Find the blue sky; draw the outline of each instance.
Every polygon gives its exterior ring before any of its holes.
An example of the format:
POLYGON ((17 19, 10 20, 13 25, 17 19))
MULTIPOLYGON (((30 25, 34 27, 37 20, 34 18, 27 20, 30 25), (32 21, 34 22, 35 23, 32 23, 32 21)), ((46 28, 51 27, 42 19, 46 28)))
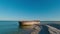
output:
POLYGON ((60 21, 60 0, 0 0, 0 20, 35 20, 48 21, 60 21))

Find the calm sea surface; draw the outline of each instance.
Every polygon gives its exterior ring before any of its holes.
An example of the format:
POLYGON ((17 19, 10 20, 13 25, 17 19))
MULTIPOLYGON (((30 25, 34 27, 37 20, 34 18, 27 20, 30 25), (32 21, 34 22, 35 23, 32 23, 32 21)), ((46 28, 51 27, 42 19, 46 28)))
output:
POLYGON ((0 21, 0 34, 12 34, 17 32, 18 28, 18 22, 16 21, 0 21))
MULTIPOLYGON (((27 34, 30 32, 27 33, 26 30, 20 29, 19 26, 18 21, 0 21, 0 34, 20 34, 18 33, 23 34, 21 33, 22 31, 27 34)), ((56 22, 50 21, 45 21, 47 22, 42 21, 41 24, 53 23, 57 23, 56 22)), ((58 23, 60 23, 59 21, 58 23)), ((28 31, 29 31, 29 30, 28 29, 28 31)))

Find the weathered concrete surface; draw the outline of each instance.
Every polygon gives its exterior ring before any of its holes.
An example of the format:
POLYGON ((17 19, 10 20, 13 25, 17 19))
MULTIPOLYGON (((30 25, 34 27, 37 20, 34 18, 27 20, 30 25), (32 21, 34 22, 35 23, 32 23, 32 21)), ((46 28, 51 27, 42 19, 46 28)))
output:
POLYGON ((40 32, 38 33, 41 34, 50 34, 49 30, 48 32, 48 27, 44 25, 42 25, 42 28, 40 32))
POLYGON ((39 34, 39 33, 41 30, 40 26, 34 25, 33 32, 32 30, 31 34, 39 34))
POLYGON ((54 27, 47 25, 45 26, 47 26, 50 33, 51 34, 60 34, 60 30, 54 27))

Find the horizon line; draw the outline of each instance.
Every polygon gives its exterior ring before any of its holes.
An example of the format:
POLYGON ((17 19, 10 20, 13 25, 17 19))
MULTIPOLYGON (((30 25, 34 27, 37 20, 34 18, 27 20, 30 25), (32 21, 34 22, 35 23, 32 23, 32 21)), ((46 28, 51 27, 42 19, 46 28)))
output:
POLYGON ((46 20, 34 19, 16 19, 18 20, 14 19, 9 19, 11 20, 7 19, 0 19, 0 21, 32 21, 36 20, 43 21, 60 21, 60 20, 46 20))

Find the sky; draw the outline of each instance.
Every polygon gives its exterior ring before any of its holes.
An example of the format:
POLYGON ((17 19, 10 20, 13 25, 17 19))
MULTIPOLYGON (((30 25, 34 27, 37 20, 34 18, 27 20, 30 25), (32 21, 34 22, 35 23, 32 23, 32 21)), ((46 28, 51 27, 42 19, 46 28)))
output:
POLYGON ((0 0, 0 20, 35 20, 48 21, 60 21, 60 0, 0 0))

